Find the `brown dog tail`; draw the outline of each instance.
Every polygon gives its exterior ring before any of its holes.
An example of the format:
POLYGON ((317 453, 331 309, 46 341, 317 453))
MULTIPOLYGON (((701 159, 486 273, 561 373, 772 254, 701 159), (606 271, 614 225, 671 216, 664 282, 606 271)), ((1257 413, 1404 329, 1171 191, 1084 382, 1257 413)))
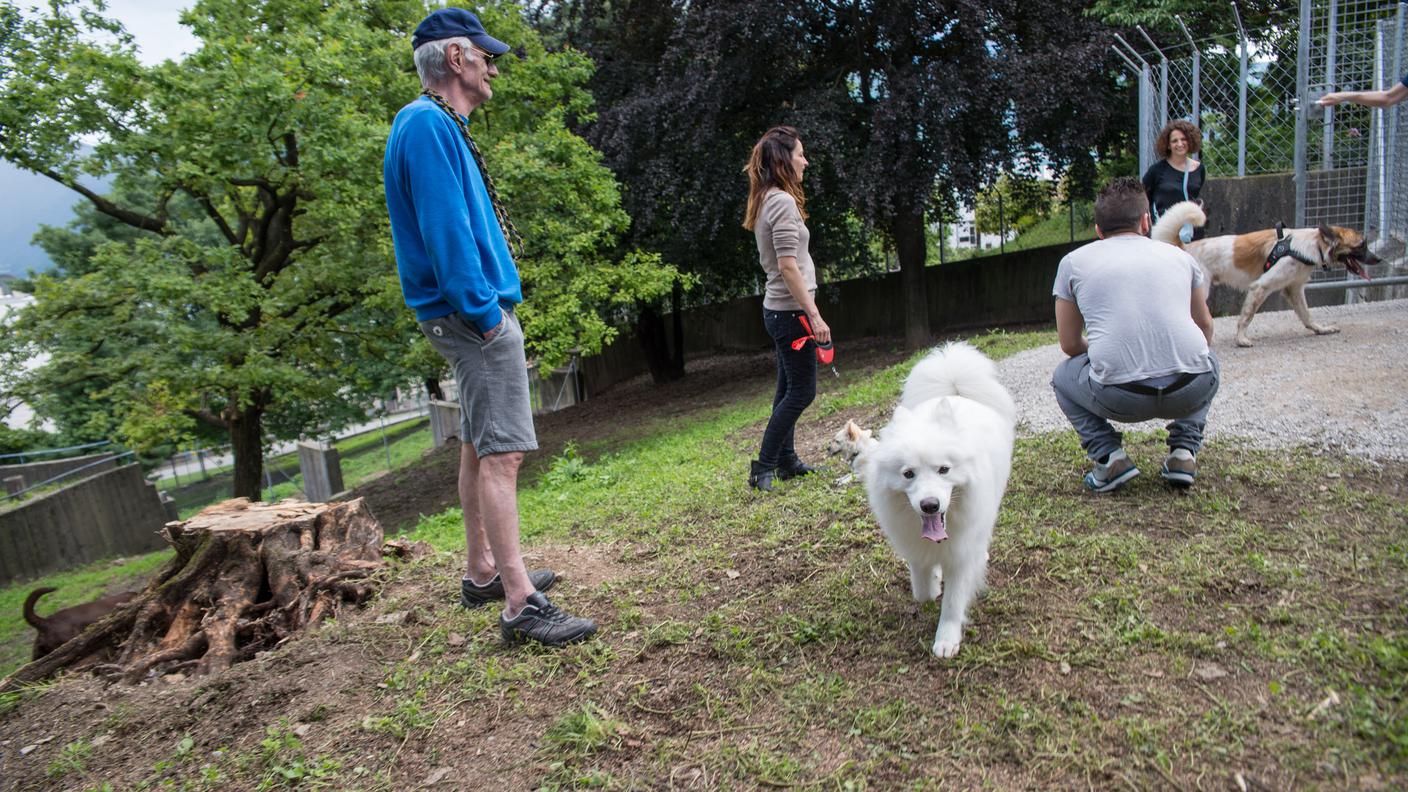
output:
POLYGON ((47 620, 37 615, 34 610, 34 607, 40 598, 49 593, 56 591, 56 588, 48 587, 42 587, 32 591, 27 597, 23 605, 23 617, 28 623, 37 629, 43 630, 47 620))

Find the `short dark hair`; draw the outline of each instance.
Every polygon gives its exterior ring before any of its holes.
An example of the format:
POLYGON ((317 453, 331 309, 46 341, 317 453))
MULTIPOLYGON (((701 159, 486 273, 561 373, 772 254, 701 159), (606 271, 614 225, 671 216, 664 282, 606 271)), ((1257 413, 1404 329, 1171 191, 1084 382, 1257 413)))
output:
POLYGON ((1104 234, 1139 230, 1141 217, 1149 212, 1149 203, 1142 184, 1139 180, 1132 177, 1119 177, 1113 179, 1100 190, 1096 198, 1094 213, 1095 223, 1104 234))

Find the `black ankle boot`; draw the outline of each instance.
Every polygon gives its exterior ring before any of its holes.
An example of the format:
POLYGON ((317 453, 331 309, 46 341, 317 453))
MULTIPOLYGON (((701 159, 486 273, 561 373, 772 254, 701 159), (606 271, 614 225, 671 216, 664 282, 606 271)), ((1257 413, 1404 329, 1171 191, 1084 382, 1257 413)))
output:
POLYGON ((792 478, 803 476, 813 473, 816 469, 801 461, 799 457, 794 454, 789 457, 784 457, 779 464, 777 472, 777 477, 782 480, 788 480, 792 478))
POLYGON ((750 464, 750 472, 748 483, 750 487, 766 492, 771 492, 773 488, 772 484, 777 471, 770 467, 764 467, 760 461, 752 460, 750 464))

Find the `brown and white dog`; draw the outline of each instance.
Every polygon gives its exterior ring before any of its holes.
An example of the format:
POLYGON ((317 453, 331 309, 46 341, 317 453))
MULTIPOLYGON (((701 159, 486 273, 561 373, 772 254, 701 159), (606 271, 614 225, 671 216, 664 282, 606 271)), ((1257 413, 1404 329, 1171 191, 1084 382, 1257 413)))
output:
POLYGON ((1274 257, 1279 236, 1275 228, 1243 234, 1212 237, 1184 244, 1178 239, 1177 230, 1189 218, 1203 214, 1193 202, 1182 202, 1170 208, 1151 232, 1151 238, 1182 247, 1197 260, 1212 283, 1222 283, 1247 293, 1237 323, 1236 344, 1242 347, 1253 346, 1245 331, 1255 313, 1271 294, 1280 291, 1305 327, 1317 334, 1338 333, 1338 327, 1316 324, 1310 316, 1304 291, 1317 265, 1323 268, 1342 267, 1368 281, 1364 266, 1378 263, 1380 259, 1370 251, 1362 233, 1343 227, 1322 225, 1318 228, 1286 229, 1283 234, 1289 245, 1274 257))
POLYGON ((120 605, 136 596, 136 592, 126 592, 108 596, 86 603, 59 610, 47 617, 41 617, 36 614, 34 608, 40 597, 57 590, 48 586, 31 591, 23 605, 23 618, 37 630, 32 657, 34 661, 56 650, 68 641, 81 633, 90 625, 106 616, 120 605))

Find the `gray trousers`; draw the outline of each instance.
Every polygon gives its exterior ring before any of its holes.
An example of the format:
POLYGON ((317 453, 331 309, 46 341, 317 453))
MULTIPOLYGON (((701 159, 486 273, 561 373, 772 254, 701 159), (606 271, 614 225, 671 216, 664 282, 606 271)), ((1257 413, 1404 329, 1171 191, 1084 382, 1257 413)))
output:
POLYGON ((1173 390, 1157 389, 1159 393, 1138 393, 1117 385, 1103 385, 1090 379, 1090 362, 1087 353, 1069 358, 1057 366, 1051 383, 1059 405, 1078 433, 1082 447, 1090 459, 1097 460, 1122 447, 1122 434, 1113 428, 1109 422, 1135 423, 1157 418, 1174 419, 1167 425, 1169 449, 1184 448, 1196 455, 1202 444, 1208 409, 1220 383, 1220 364, 1210 352, 1213 370, 1196 376, 1189 382, 1173 390))

